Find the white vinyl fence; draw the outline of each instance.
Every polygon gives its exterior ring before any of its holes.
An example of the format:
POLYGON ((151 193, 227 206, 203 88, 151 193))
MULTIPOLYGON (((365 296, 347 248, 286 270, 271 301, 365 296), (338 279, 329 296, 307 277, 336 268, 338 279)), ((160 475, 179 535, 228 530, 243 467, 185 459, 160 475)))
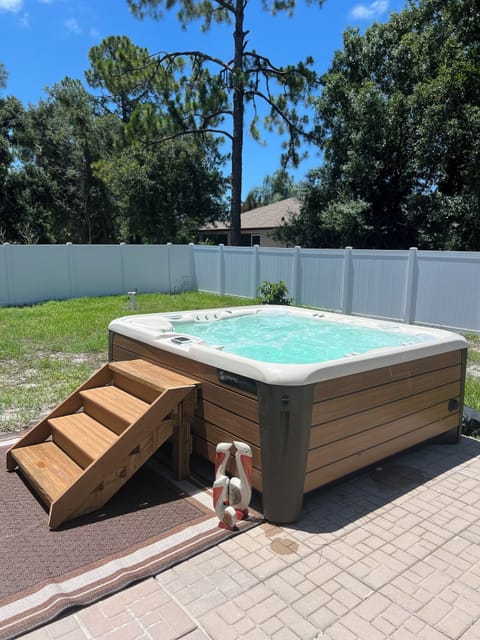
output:
POLYGON ((267 280, 273 283, 283 280, 288 288, 288 294, 297 304, 334 310, 346 313, 442 327, 467 332, 480 332, 480 252, 449 252, 410 250, 388 251, 345 249, 322 249, 239 247, 191 245, 16 245, 2 244, 0 248, 0 306, 22 305, 53 299, 122 294, 135 290, 139 292, 178 292, 192 289, 244 297, 255 297, 261 284, 267 280))

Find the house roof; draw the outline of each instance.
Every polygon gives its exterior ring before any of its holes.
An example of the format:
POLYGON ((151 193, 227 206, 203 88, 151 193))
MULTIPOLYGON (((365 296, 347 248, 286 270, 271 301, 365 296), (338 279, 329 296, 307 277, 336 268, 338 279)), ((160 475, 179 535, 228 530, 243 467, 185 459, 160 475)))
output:
MULTIPOLYGON (((241 214, 241 227, 243 232, 249 229, 271 229, 279 227, 285 221, 289 221, 294 214, 298 214, 300 209, 300 202, 295 198, 290 198, 248 211, 241 214)), ((230 226, 229 222, 218 221, 199 228, 200 231, 216 231, 229 230, 230 226)))

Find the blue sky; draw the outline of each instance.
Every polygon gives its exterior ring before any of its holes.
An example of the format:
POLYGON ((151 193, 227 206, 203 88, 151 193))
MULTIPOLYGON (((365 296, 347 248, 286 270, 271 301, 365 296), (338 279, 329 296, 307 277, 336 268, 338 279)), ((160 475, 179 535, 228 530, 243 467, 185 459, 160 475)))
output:
MULTIPOLYGON (((127 35, 135 44, 147 48, 150 52, 199 49, 230 59, 232 48, 231 30, 226 26, 214 25, 208 33, 200 33, 199 23, 192 23, 186 31, 182 31, 173 12, 166 12, 163 19, 156 22, 148 18, 140 21, 131 14, 126 0, 0 0, 0 60, 5 66, 9 76, 5 95, 14 95, 26 105, 37 102, 46 96, 44 89, 68 76, 84 80, 84 71, 89 67, 88 50, 109 35, 127 35)), ((274 17, 261 10, 261 0, 250 0, 247 10, 246 28, 250 30, 249 47, 268 57, 276 64, 293 64, 309 55, 314 58, 316 71, 321 73, 327 70, 335 50, 341 48, 343 31, 349 26, 358 27, 362 31, 375 21, 386 21, 391 11, 399 11, 405 7, 406 0, 326 0, 322 9, 299 0, 293 18, 280 14, 274 17)), ((249 138, 247 133, 244 150, 244 195, 253 187, 261 184, 264 177, 279 168, 280 143, 277 136, 268 136, 267 145, 260 145, 249 138)), ((307 158, 294 173, 296 179, 302 179, 309 168, 320 165, 320 160, 313 148, 307 158)))

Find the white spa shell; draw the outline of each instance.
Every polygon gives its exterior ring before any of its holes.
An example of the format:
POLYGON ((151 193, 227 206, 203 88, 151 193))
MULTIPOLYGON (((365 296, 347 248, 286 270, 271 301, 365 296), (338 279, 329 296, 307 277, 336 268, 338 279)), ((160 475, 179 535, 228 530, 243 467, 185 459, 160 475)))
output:
POLYGON ((255 305, 251 306, 199 310, 180 312, 130 315, 113 320, 108 327, 110 331, 178 355, 267 384, 297 386, 309 384, 436 355, 450 351, 467 348, 467 342, 463 336, 448 331, 367 318, 296 307, 255 305), (333 322, 344 323, 356 326, 392 330, 405 336, 406 341, 410 337, 420 338, 421 342, 394 347, 376 348, 364 354, 346 356, 340 359, 310 364, 279 364, 252 359, 228 353, 195 337, 182 334, 178 325, 174 328, 172 321, 216 322, 224 318, 259 313, 284 313, 333 322))

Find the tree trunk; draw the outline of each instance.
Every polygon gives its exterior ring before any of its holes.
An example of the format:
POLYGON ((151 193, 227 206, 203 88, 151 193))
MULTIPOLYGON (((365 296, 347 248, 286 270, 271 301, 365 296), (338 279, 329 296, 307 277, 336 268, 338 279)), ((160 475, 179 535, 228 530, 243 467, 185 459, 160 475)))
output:
POLYGON ((231 217, 230 236, 232 245, 241 245, 241 200, 242 178, 243 134, 244 110, 244 91, 243 62, 244 40, 245 34, 243 30, 244 12, 243 0, 237 0, 234 37, 234 63, 233 80, 234 84, 233 99, 233 129, 231 175, 231 217))

